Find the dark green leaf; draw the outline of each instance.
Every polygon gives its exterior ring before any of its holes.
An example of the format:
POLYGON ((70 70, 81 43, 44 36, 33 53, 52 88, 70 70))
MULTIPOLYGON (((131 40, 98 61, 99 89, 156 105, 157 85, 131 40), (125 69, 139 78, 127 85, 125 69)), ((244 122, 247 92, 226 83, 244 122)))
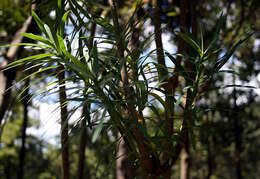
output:
POLYGON ((175 59, 172 55, 167 52, 165 52, 165 53, 174 64, 177 70, 177 73, 178 71, 181 75, 182 76, 183 76, 185 80, 189 80, 188 77, 188 76, 184 68, 177 59, 175 59))
POLYGON ((223 67, 234 53, 237 48, 243 43, 250 38, 253 34, 253 32, 252 32, 248 34, 247 33, 246 37, 240 40, 236 43, 233 46, 220 60, 216 62, 214 70, 217 72, 218 71, 222 68, 220 67, 223 67))
POLYGON ((207 55, 213 51, 216 47, 216 43, 218 39, 220 32, 220 31, 223 26, 225 18, 222 13, 218 21, 216 26, 216 30, 215 30, 213 38, 205 52, 205 55, 207 55))
POLYGON ((44 24, 34 11, 33 10, 32 15, 38 26, 41 31, 41 32, 45 33, 46 36, 47 34, 45 30, 44 25, 44 24))
POLYGON ((188 35, 184 33, 180 32, 179 31, 177 35, 180 37, 188 44, 199 54, 197 55, 201 55, 202 52, 198 44, 188 35))

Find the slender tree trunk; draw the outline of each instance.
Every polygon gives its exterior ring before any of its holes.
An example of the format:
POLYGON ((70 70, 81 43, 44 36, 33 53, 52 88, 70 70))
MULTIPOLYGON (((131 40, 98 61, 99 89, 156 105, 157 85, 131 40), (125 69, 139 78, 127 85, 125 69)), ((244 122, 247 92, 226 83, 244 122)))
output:
POLYGON ((191 95, 191 89, 189 89, 187 90, 185 106, 183 117, 183 131, 184 135, 183 137, 183 141, 180 160, 181 164, 180 169, 180 179, 189 179, 190 173, 189 174, 190 160, 190 152, 189 147, 190 149, 189 132, 189 125, 193 119, 192 116, 192 112, 191 108, 192 102, 190 99, 192 98, 191 95))
MULTIPOLYGON (((80 179, 84 178, 85 159, 85 154, 87 135, 87 125, 86 127, 87 119, 90 120, 90 115, 89 110, 90 112, 90 107, 89 103, 83 105, 83 110, 82 112, 83 118, 81 122, 81 128, 80 141, 79 148, 78 165, 78 169, 77 173, 78 179, 80 179)), ((92 54, 90 53, 93 47, 93 42, 95 34, 96 28, 96 24, 94 21, 91 26, 89 43, 87 44, 89 52, 89 55, 92 54)), ((86 174, 87 174, 86 178, 90 178, 90 174, 88 170, 87 170, 86 174)), ((79 44, 80 47, 82 45, 82 41, 80 39, 79 44)), ((80 56, 83 57, 83 52, 84 51, 80 52, 80 56)), ((85 91, 87 91, 86 86, 85 84, 85 91)), ((82 35, 80 31, 80 36, 82 35)), ((85 96, 86 98, 87 100, 87 96, 85 96)))
MULTIPOLYGON (((122 82, 120 82, 124 92, 124 97, 129 100, 127 100, 125 109, 122 109, 126 112, 124 114, 126 119, 130 119, 131 118, 134 120, 138 121, 137 112, 133 104, 133 99, 131 95, 131 90, 129 86, 129 82, 126 63, 124 55, 124 44, 121 37, 121 28, 118 21, 118 16, 117 11, 116 0, 111 0, 110 5, 112 9, 113 21, 115 27, 116 33, 116 44, 118 52, 118 58, 123 61, 122 66, 120 71, 121 81, 122 82)), ((151 149, 148 143, 150 143, 149 142, 139 130, 136 126, 132 125, 131 124, 130 129, 131 129, 137 144, 140 155, 140 162, 144 177, 147 178, 150 174, 154 172, 154 166, 158 164, 158 160, 151 149)))
MULTIPOLYGON (((59 97, 60 107, 61 127, 61 142, 62 162, 62 179, 69 179, 70 177, 70 172, 69 153, 69 142, 68 127, 69 129, 68 122, 68 116, 67 101, 68 103, 66 92, 66 87, 65 70, 64 66, 60 63, 57 69, 58 82, 59 86, 59 97)), ((62 25, 64 25, 61 20, 64 13, 65 4, 65 0, 61 0, 57 2, 57 11, 56 11, 58 19, 57 28, 57 33, 63 38, 65 38, 64 29, 66 28, 62 25)))
MULTIPOLYGON (((180 161, 180 179, 189 179, 189 152, 188 127, 187 125, 188 121, 185 121, 189 119, 186 117, 184 117, 184 121, 185 133, 184 138, 187 138, 183 141, 185 141, 182 147, 180 161)), ((181 32, 185 32, 185 31, 187 28, 187 16, 188 4, 187 0, 181 0, 180 7, 181 12, 180 17, 180 28, 181 32)), ((178 48, 179 53, 183 53, 186 49, 185 47, 186 47, 183 40, 180 39, 179 43, 178 48)), ((188 111, 184 111, 184 113, 188 113, 190 112, 188 111)), ((186 98, 188 98, 188 91, 187 94, 186 98)), ((188 105, 186 101, 186 106, 188 105)), ((185 115, 188 116, 187 114, 185 115)))
MULTIPOLYGON (((187 113, 183 115, 187 117, 184 122, 184 124, 186 124, 185 128, 186 134, 185 135, 186 139, 181 152, 181 179, 189 179, 190 177, 191 158, 190 157, 190 146, 189 133, 188 123, 192 124, 193 117, 192 116, 192 112, 190 108, 190 106, 193 104, 189 104, 189 100, 191 97, 191 91, 189 90, 187 91, 186 102, 186 107, 184 108, 188 109, 183 112, 187 113)), ((189 29, 191 28, 192 34, 194 39, 196 40, 197 34, 197 25, 196 10, 196 6, 198 2, 198 0, 182 0, 180 5, 181 13, 180 21, 181 31, 184 32, 189 29), (189 9, 189 16, 188 15, 187 9, 188 11, 189 9), (187 17, 189 17, 188 21, 187 17)), ((190 79, 195 79, 193 78, 197 75, 193 73, 194 65, 188 60, 186 60, 185 65, 185 67, 189 73, 190 79)), ((181 39, 179 46, 179 52, 182 53, 186 50, 186 51, 190 51, 185 45, 183 41, 181 39)), ((187 85, 191 85, 189 84, 187 83, 187 85)))
POLYGON ((180 178, 183 179, 189 179, 189 149, 187 148, 182 148, 181 155, 181 167, 180 178))
MULTIPOLYGON (((214 154, 212 152, 212 146, 211 148, 212 143, 212 139, 210 135, 210 134, 208 135, 207 144, 207 159, 208 173, 206 179, 210 179, 211 175, 212 177, 214 166, 214 156, 213 156, 214 154)), ((207 120, 208 132, 209 134, 210 133, 209 129, 210 129, 209 117, 207 113, 206 120, 207 120)))
MULTIPOLYGON (((0 105, 0 126, 4 118, 7 110, 9 106, 11 95, 11 91, 10 87, 11 87, 14 80, 16 76, 16 68, 12 68, 7 70, 6 70, 3 72, 1 72, 2 78, 3 83, 0 84, 4 86, 2 86, 1 89, 4 89, 3 92, 1 99, 0 105)), ((21 48, 17 46, 11 46, 8 50, 2 63, 1 62, 0 69, 1 69, 5 68, 8 64, 14 61, 18 54, 21 48)), ((23 41, 23 36, 20 34, 29 31, 30 31, 30 27, 32 23, 32 18, 33 17, 29 16, 21 28, 21 29, 18 30, 14 36, 13 40, 12 40, 11 44, 15 44, 20 43, 23 41)))
MULTIPOLYGON (((172 94, 174 90, 173 87, 172 89, 173 84, 170 84, 170 82, 168 78, 168 72, 165 61, 162 38, 161 21, 160 8, 157 0, 153 0, 153 7, 154 27, 155 37, 158 66, 158 72, 159 80, 162 81, 163 79, 167 79, 163 81, 167 82, 163 87, 165 90, 165 101, 167 105, 165 111, 166 109, 165 129, 167 132, 168 138, 170 138, 173 132, 173 110, 173 99, 169 98, 174 95, 172 94)), ((171 150, 171 144, 167 144, 169 145, 169 153, 171 150)))
MULTIPOLYGON (((233 90, 233 112, 232 110, 233 115, 232 116, 234 125, 233 128, 234 133, 235 137, 235 161, 236 173, 237 179, 243 179, 241 165, 241 153, 242 149, 241 140, 241 128, 239 122, 238 113, 239 111, 237 103, 237 91, 235 87, 233 90)), ((235 76, 233 76, 233 82, 235 85, 235 76)))
MULTIPOLYGON (((167 133, 167 139, 169 139, 165 141, 167 146, 168 146, 168 150, 164 153, 163 158, 163 162, 168 164, 169 158, 171 154, 172 150, 172 145, 170 141, 171 141, 171 137, 173 133, 174 123, 174 107, 173 103, 174 99, 173 98, 175 91, 175 89, 178 84, 178 76, 174 75, 172 76, 174 77, 169 78, 167 67, 166 68, 164 53, 162 40, 161 19, 160 8, 157 0, 153 0, 153 14, 155 38, 158 67, 158 73, 159 81, 162 81, 164 78, 166 83, 162 86, 164 88, 165 92, 165 98, 166 108, 165 110, 166 116, 164 124, 164 127, 167 133)), ((167 167, 169 168, 163 173, 165 173, 164 178, 170 178, 171 174, 171 167, 167 167)))
POLYGON ((86 105, 84 106, 83 107, 83 117, 81 123, 81 132, 80 137, 79 152, 78 165, 77 178, 80 179, 87 178, 89 179, 90 177, 89 172, 87 172, 88 176, 84 177, 85 159, 85 152, 87 141, 87 128, 86 124, 87 122, 87 118, 89 118, 89 113, 86 111, 89 106, 90 105, 86 105))
POLYGON ((67 99, 65 83, 65 76, 64 67, 60 65, 58 68, 58 72, 59 90, 60 110, 61 122, 61 142, 62 162, 62 179, 68 179, 70 178, 69 159, 69 149, 68 130, 68 118, 67 103, 67 99))
POLYGON ((126 174, 127 168, 125 168, 124 164, 123 164, 126 159, 126 156, 125 156, 127 153, 127 147, 124 141, 125 140, 121 140, 118 145, 117 157, 116 164, 116 178, 119 179, 126 179, 127 177, 127 172, 126 174))
POLYGON ((16 75, 16 70, 14 67, 13 69, 9 69, 4 72, 3 71, 3 76, 2 76, 4 80, 2 81, 4 82, 0 84, 3 85, 3 94, 1 103, 0 112, 0 125, 2 124, 2 120, 6 119, 5 118, 6 112, 10 106, 9 107, 10 103, 11 95, 12 93, 11 88, 16 75))
MULTIPOLYGON (((118 158, 116 162, 116 173, 117 179, 130 179, 135 177, 136 176, 136 172, 135 169, 131 163, 130 159, 127 157, 129 152, 128 146, 127 145, 123 138, 122 138, 118 145, 117 158, 118 158)), ((135 61, 133 64, 137 64, 136 62, 139 58, 140 53, 139 53, 138 49, 140 42, 139 38, 141 29, 140 30, 141 27, 140 26, 136 27, 134 26, 135 24, 134 22, 131 26, 132 33, 130 42, 129 47, 131 51, 132 55, 132 60, 135 61)), ((134 68, 130 70, 130 79, 137 81, 138 76, 136 71, 132 70, 137 68, 138 67, 134 67, 134 68)))
POLYGON ((116 166, 116 178, 119 179, 130 179, 134 178, 136 174, 135 173, 134 167, 131 165, 131 161, 129 159, 127 155, 129 153, 127 144, 126 144, 124 140, 123 139, 119 142, 118 147, 117 157, 116 166))
MULTIPOLYGON (((85 153, 87 134, 87 128, 86 124, 87 120, 90 121, 90 104, 88 103, 84 105, 83 111, 84 119, 82 122, 82 131, 80 145, 80 153, 82 156, 82 158, 79 154, 79 168, 78 173, 84 173, 84 168, 86 168, 84 164, 85 164, 85 153), (81 165, 83 166, 80 166, 81 165)), ((91 50, 93 49, 95 33, 96 33, 96 26, 97 26, 95 22, 94 21, 91 25, 90 34, 90 38, 87 45, 89 53, 89 56, 91 56, 91 50)), ((89 169, 88 171, 87 169, 86 175, 87 178, 91 178, 89 169)), ((99 15, 103 12, 101 11, 97 13, 99 15)), ((83 58, 83 52, 82 50, 81 55, 83 58)), ((87 88, 85 84, 85 89, 87 92, 87 88)), ((84 178, 84 175, 82 175, 82 178, 84 178)), ((85 96, 86 98, 87 100, 87 96, 85 96)), ((78 178, 80 179, 80 177, 78 178)))
POLYGON ((24 110, 23 113, 23 117, 22 132, 22 139, 21 137, 22 143, 21 148, 19 154, 19 165, 17 177, 19 179, 23 179, 24 177, 24 167, 25 163, 26 149, 25 144, 26 146, 26 131, 28 123, 28 114, 29 98, 29 90, 30 80, 28 77, 25 82, 24 88, 26 88, 24 92, 22 102, 24 110))
POLYGON ((213 155, 211 149, 212 151, 211 147, 211 143, 209 138, 208 140, 207 149, 207 156, 208 154, 207 159, 208 169, 208 173, 206 179, 210 179, 213 173, 213 155))

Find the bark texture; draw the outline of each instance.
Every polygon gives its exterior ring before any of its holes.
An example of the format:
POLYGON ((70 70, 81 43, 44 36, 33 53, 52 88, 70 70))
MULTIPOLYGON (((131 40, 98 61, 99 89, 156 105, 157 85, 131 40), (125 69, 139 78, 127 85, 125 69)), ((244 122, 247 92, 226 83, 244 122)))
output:
POLYGON ((128 147, 124 140, 121 140, 118 145, 117 159, 116 164, 116 178, 119 179, 130 179, 134 178, 136 174, 135 173, 134 167, 131 165, 131 161, 129 160, 127 155, 129 152, 128 147))
MULTIPOLYGON (((58 82, 59 86, 59 98, 60 108, 61 128, 61 143, 62 163, 62 179, 69 179, 70 177, 70 171, 69 152, 69 142, 68 127, 69 129, 68 122, 69 118, 68 117, 68 108, 67 104, 68 100, 67 101, 66 86, 65 69, 63 65, 61 64, 60 63, 57 69, 58 82)), ((58 17, 57 29, 57 33, 63 38, 65 39, 65 35, 64 31, 65 27, 64 28, 65 24, 63 24, 61 20, 63 15, 65 12, 65 0, 62 0, 57 2, 57 7, 58 7, 56 12, 58 17)))
MULTIPOLYGON (((189 89, 187 92, 185 106, 183 123, 184 139, 181 151, 180 162, 180 179, 189 179, 189 139, 188 141, 189 135, 188 130, 189 114, 188 116, 189 110, 189 100, 188 102, 189 96, 189 89)), ((184 31, 188 28, 187 19, 187 12, 189 7, 188 5, 188 1, 186 0, 182 0, 180 4, 180 8, 181 12, 180 17, 180 28, 181 32, 186 32, 184 31)), ((180 53, 184 53, 186 49, 185 42, 182 40, 179 41, 178 52, 180 53)), ((187 66, 187 64, 184 65, 187 66)))
MULTIPOLYGON (((167 165, 168 165, 169 157, 171 154, 172 150, 171 137, 173 133, 174 115, 174 110, 173 99, 175 88, 176 88, 178 79, 177 80, 176 76, 172 76, 172 78, 169 78, 169 76, 165 61, 163 46, 162 40, 161 19, 160 8, 157 0, 153 0, 152 5, 153 3, 153 14, 155 38, 158 67, 157 66, 159 81, 162 82, 166 82, 162 87, 164 88, 165 92, 165 99, 166 107, 165 111, 166 115, 164 124, 164 128, 167 134, 167 138, 164 142, 167 146, 168 150, 164 153, 163 158, 163 162, 167 165)), ((164 178, 170 178, 171 174, 171 168, 169 165, 164 172, 164 178)))
MULTIPOLYGON (((131 163, 132 163, 128 157, 129 150, 127 145, 123 138, 122 139, 118 145, 117 159, 116 164, 116 175, 117 179, 130 179, 135 177, 136 176, 136 172, 135 169, 131 163)), ((131 60, 136 60, 140 57, 139 56, 138 50, 140 29, 135 28, 137 27, 132 27, 133 33, 130 42, 130 48, 133 54, 132 58, 134 58, 131 60)), ((135 80, 136 76, 136 72, 132 70, 133 71, 130 71, 131 78, 135 80)))
POLYGON ((64 68, 63 66, 59 66, 58 68, 58 72, 59 90, 60 110, 61 122, 61 142, 62 162, 62 179, 68 179, 70 178, 69 159, 69 149, 68 130, 68 116, 67 103, 67 99, 65 83, 65 75, 64 68))
MULTIPOLYGON (((124 110, 124 117, 127 119, 131 119, 137 121, 138 121, 138 117, 137 116, 138 112, 135 110, 131 95, 132 91, 129 87, 129 82, 128 75, 126 67, 126 60, 124 56, 124 44, 121 38, 121 28, 118 21, 118 18, 116 2, 117 1, 113 0, 109 2, 112 9, 113 21, 115 27, 116 33, 116 44, 118 51, 118 59, 119 57, 122 62, 122 66, 120 71, 121 81, 122 86, 124 93, 124 98, 127 99, 126 104, 126 108, 122 110, 124 110)), ((147 178, 149 173, 155 173, 154 169, 155 159, 157 162, 157 160, 154 154, 149 146, 149 142, 143 135, 135 125, 134 125, 129 126, 129 127, 136 141, 140 155, 141 169, 142 167, 144 177, 147 178)))
MULTIPOLYGON (((189 89, 186 94, 186 98, 183 123, 184 131, 184 135, 185 137, 182 149, 181 156, 181 179, 189 179, 190 177, 190 167, 191 163, 190 152, 190 142, 189 137, 191 132, 189 126, 192 126, 189 124, 193 124, 193 118, 192 111, 191 107, 194 100, 192 96, 193 96, 191 90, 189 89)), ((196 42, 197 32, 197 25, 196 10, 196 6, 198 2, 198 0, 182 0, 181 3, 180 7, 181 11, 180 23, 181 27, 181 32, 184 33, 186 29, 187 30, 191 29, 192 35, 196 42)), ((186 60, 184 66, 185 64, 185 69, 189 72, 188 74, 190 79, 194 82, 196 76, 194 64, 193 64, 188 60, 186 60)), ((183 40, 181 40, 179 46, 179 53, 181 53, 186 52, 191 54, 190 56, 192 57, 192 50, 190 49, 185 45, 183 40)), ((191 85, 192 82, 186 82, 186 86, 191 85)))
POLYGON ((85 110, 86 107, 84 105, 83 110, 83 115, 84 115, 81 122, 81 130, 80 139, 78 161, 78 165, 77 178, 80 179, 84 178, 85 159, 85 152, 87 141, 87 129, 86 125, 87 119, 86 121, 87 116, 87 112, 85 112, 86 108, 85 110))

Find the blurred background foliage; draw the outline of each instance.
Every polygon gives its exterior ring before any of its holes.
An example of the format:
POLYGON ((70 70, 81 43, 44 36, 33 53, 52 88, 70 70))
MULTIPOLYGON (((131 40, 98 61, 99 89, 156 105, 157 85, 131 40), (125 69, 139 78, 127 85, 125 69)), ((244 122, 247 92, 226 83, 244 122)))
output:
MULTIPOLYGON (((240 160, 242 179, 260 179, 260 112, 259 108, 260 104, 259 92, 260 80, 259 72, 260 68, 260 36, 259 32, 260 26, 260 0, 255 0, 197 0, 193 4, 196 9, 196 17, 203 30, 205 44, 209 44, 214 32, 216 23, 221 12, 225 15, 226 20, 217 46, 223 50, 228 49, 244 34, 250 29, 256 31, 253 36, 235 52, 230 63, 225 66, 226 70, 233 70, 238 74, 226 73, 217 76, 209 90, 198 103, 198 121, 195 121, 194 134, 196 142, 195 147, 191 149, 190 158, 191 162, 190 173, 190 178, 197 179, 225 179, 238 178, 236 171, 236 161, 240 160), (221 88, 225 85, 232 83, 254 86, 258 89, 244 88, 221 88)), ((43 138, 28 132, 26 142, 25 169, 24 178, 52 179, 61 177, 61 142, 54 144, 43 138)), ((19 152, 21 145, 21 133, 23 117, 23 103, 15 102, 10 110, 8 119, 1 129, 0 154, 0 178, 10 179, 16 178, 19 165, 19 152)), ((114 139, 118 137, 115 131, 109 133, 104 130, 100 131, 102 136, 95 143, 91 142, 92 132, 89 128, 87 134, 86 160, 85 161, 87 169, 84 174, 85 178, 116 178, 116 154, 117 144, 114 139)), ((31 0, 0 0, 0 44, 10 43, 14 35, 30 14, 31 0)), ((180 12, 181 0, 161 0, 159 3, 163 35, 170 36, 169 42, 175 49, 178 45, 178 41, 174 32, 180 29, 180 12)), ((70 141, 69 146, 70 156, 71 178, 76 178, 77 174, 78 152, 78 144, 80 140, 80 123, 72 123, 69 132, 70 141)), ((57 24, 55 17, 56 2, 49 0, 36 0, 36 12, 45 23, 54 28, 57 24)), ((83 6, 96 15, 101 16, 112 21, 110 9, 108 1, 88 1, 88 6, 83 6)), ((120 23, 124 25, 135 9, 136 0, 120 1, 118 7, 120 23)), ((142 28, 146 29, 153 28, 152 6, 145 0, 142 11, 138 12, 144 23, 142 28)), ((180 163, 176 163, 172 168, 172 178, 180 178, 180 163)), ((28 128, 38 128, 43 123, 38 119, 30 118, 28 128)), ((147 39, 153 33, 142 30, 139 39, 147 39)), ((18 86, 12 95, 12 101, 15 99, 23 85, 18 86)), ((20 56, 27 56, 33 52, 24 48, 20 56)), ((16 81, 24 77, 23 70, 19 69, 16 81)), ((68 34, 73 27, 72 18, 67 27, 68 34)), ((34 85, 44 85, 48 80, 44 79, 40 82, 31 86, 37 89, 34 85)), ((98 26, 96 31, 97 36, 105 32, 98 26)), ((102 51, 101 56, 111 55, 111 51, 102 51)), ((0 53, 4 55, 8 48, 3 48, 0 53)), ((153 117, 157 116, 149 110, 149 116, 153 117)), ((29 105, 38 112, 33 102, 29 105)), ((137 169, 137 178, 141 178, 140 171, 137 169)), ((91 30, 90 22, 86 29, 91 30)), ((146 49, 152 48, 150 42, 146 49)), ((177 110, 175 116, 180 115, 177 110)), ((87 3, 82 0, 82 4, 87 3)))

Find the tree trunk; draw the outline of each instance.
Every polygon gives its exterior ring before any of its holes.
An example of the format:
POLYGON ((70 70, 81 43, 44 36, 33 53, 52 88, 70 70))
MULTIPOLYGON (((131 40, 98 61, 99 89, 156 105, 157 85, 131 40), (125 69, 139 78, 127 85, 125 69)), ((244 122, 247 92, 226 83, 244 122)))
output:
MULTIPOLYGON (((1 80, 1 91, 2 95, 0 105, 0 126, 5 116, 7 111, 10 104, 11 92, 11 90, 12 84, 16 76, 16 68, 12 68, 7 70, 6 70, 0 74, 2 79, 1 80)), ((15 44, 20 43, 24 40, 23 35, 20 34, 28 31, 31 31, 30 26, 33 28, 31 24, 32 24, 32 16, 29 16, 21 28, 16 33, 11 43, 11 44, 15 44)), ((3 61, 0 66, 0 70, 1 69, 5 68, 8 64, 14 61, 18 54, 21 48, 17 46, 11 46, 8 50, 3 61)))
POLYGON ((189 179, 189 150, 186 149, 188 148, 182 148, 181 155, 181 165, 180 178, 183 179, 189 179))
MULTIPOLYGON (((162 40, 161 19, 160 8, 157 0, 153 0, 153 10, 154 30, 155 36, 156 50, 158 66, 158 78, 161 83, 162 81, 166 82, 162 87, 164 88, 165 92, 165 99, 166 107, 165 112, 166 116, 165 119, 164 126, 167 136, 166 136, 168 140, 164 141, 167 146, 168 150, 163 154, 163 163, 168 163, 172 150, 172 145, 170 141, 169 143, 171 137, 173 133, 174 123, 174 107, 173 103, 174 99, 173 98, 175 91, 175 89, 178 83, 178 77, 174 74, 172 78, 169 78, 167 67, 165 61, 163 46, 162 40)), ((166 170, 164 178, 170 178, 171 174, 171 167, 168 167, 167 172, 166 170)))
MULTIPOLYGON (((188 132, 188 128, 189 127, 185 126, 186 130, 185 132, 186 134, 184 135, 186 139, 183 141, 185 141, 182 147, 180 161, 180 179, 189 179, 189 147, 188 132)), ((185 32, 185 31, 187 28, 187 11, 188 7, 187 0, 182 0, 180 6, 181 13, 180 16, 180 28, 181 32, 185 32)), ((180 39, 178 47, 178 51, 179 53, 183 53, 185 51, 186 47, 183 40, 181 39, 180 39)), ((188 120, 185 116, 183 120, 188 120)), ((183 123, 187 125, 187 121, 183 123)), ((187 103, 184 105, 188 105, 187 103)), ((184 111, 187 112, 189 111, 184 111)), ((188 99, 188 96, 187 97, 188 99)))
MULTIPOLYGON (((181 173, 180 178, 183 179, 189 179, 190 177, 190 167, 191 163, 190 152, 190 143, 189 136, 190 130, 188 126, 190 126, 187 124, 192 124, 193 117, 192 116, 191 105, 189 101, 191 97, 191 91, 189 90, 187 91, 185 109, 184 113, 186 113, 184 119, 184 124, 187 125, 182 127, 186 128, 185 130, 185 138, 183 146, 181 153, 181 173)), ((180 28, 183 33, 187 30, 191 28, 193 37, 196 41, 197 31, 196 6, 198 1, 198 0, 182 0, 180 6, 181 12, 180 17, 180 28), (187 17, 189 17, 189 21, 188 19, 187 17)), ((188 60, 186 60, 184 66, 185 64, 185 67, 189 73, 190 79, 194 79, 196 75, 197 74, 191 73, 196 70, 194 70, 194 65, 188 60)), ((190 51, 186 46, 183 41, 184 40, 181 40, 179 46, 179 53, 183 53, 185 50, 187 53, 190 51)), ((186 85, 190 85, 187 81, 186 85)))
MULTIPOLYGON (((61 127, 61 142, 62 162, 62 179, 69 179, 70 177, 70 173, 69 152, 69 146, 68 125, 68 115, 67 102, 66 87, 65 70, 64 66, 60 63, 57 69, 58 82, 59 86, 59 97, 60 107, 61 127)), ((64 25, 61 20, 64 13, 65 4, 65 0, 61 0, 57 2, 58 7, 56 12, 58 17, 57 32, 62 38, 65 38, 64 31, 65 27, 62 25, 64 25)))
POLYGON ((86 178, 90 179, 91 178, 90 175, 89 170, 86 170, 85 163, 85 151, 87 143, 87 128, 86 124, 90 119, 90 115, 89 111, 90 109, 90 105, 88 104, 84 104, 83 107, 83 111, 82 115, 83 117, 81 123, 81 130, 80 139, 79 150, 78 161, 78 165, 77 178, 80 179, 86 178), (84 168, 85 170, 87 172, 84 172, 84 168), (86 174, 86 176, 83 175, 86 174))
MULTIPOLYGON (((87 129, 86 122, 87 122, 86 118, 89 117, 87 112, 84 111, 88 110, 85 108, 88 106, 83 106, 83 118, 81 122, 81 130, 80 139, 79 150, 78 167, 77 175, 78 179, 83 179, 84 177, 85 158, 85 152, 87 136, 87 129)), ((86 177, 89 178, 90 178, 90 176, 86 177)))
MULTIPOLYGON (((85 154, 87 135, 87 128, 86 124, 90 119, 90 104, 88 103, 83 105, 83 109, 82 114, 83 118, 81 124, 81 132, 80 139, 79 152, 78 165, 78 169, 77 173, 78 179, 80 179, 84 178, 85 159, 85 154)), ((91 25, 90 33, 90 37, 87 45, 89 53, 89 56, 91 56, 91 51, 93 47, 93 43, 95 35, 96 29, 96 24, 94 21, 91 25)), ((90 174, 88 170, 87 173, 87 178, 90 178, 90 174)), ((83 45, 81 40, 79 40, 79 46, 81 46, 83 45)), ((83 51, 81 51, 80 54, 81 57, 83 57, 83 51)), ((80 36, 82 36, 82 32, 80 30, 80 36)), ((87 88, 85 84, 85 91, 87 91, 87 88)), ((85 94, 85 98, 87 99, 88 98, 85 94)))
POLYGON ((184 136, 182 142, 183 142, 181 151, 180 164, 181 164, 180 169, 180 179, 189 179, 190 173, 189 174, 190 162, 190 150, 189 131, 190 133, 189 124, 191 123, 192 117, 191 103, 192 103, 190 99, 191 99, 191 90, 189 89, 188 88, 187 93, 185 105, 183 121, 183 130, 184 136))
MULTIPOLYGON (((117 153, 116 170, 116 175, 117 179, 130 179, 135 177, 136 175, 136 170, 133 165, 132 166, 130 159, 126 156, 128 156, 129 150, 127 145, 123 138, 119 141, 117 153)), ((130 41, 129 46, 132 55, 131 56, 133 61, 136 61, 140 58, 139 57, 140 53, 139 53, 138 49, 140 42, 139 38, 141 30, 140 28, 142 28, 140 26, 136 27, 133 25, 135 24, 134 22, 131 26, 131 28, 132 32, 130 41)), ((137 81, 137 76, 138 78, 137 72, 133 70, 134 69, 138 67, 134 67, 133 69, 130 69, 130 80, 137 81)), ((134 62, 133 64, 137 64, 138 63, 134 62)), ((136 20, 139 18, 137 17, 136 16, 137 19, 136 20)))
POLYGON ((60 65, 58 68, 58 72, 59 90, 60 110, 61 122, 61 142, 62 162, 62 179, 68 179, 70 178, 69 159, 69 149, 68 130, 68 120, 67 101, 66 91, 65 82, 65 76, 64 67, 60 65))
MULTIPOLYGON (((174 95, 175 86, 176 88, 175 84, 169 84, 173 81, 170 81, 168 77, 169 77, 167 67, 165 61, 163 46, 162 40, 161 19, 160 8, 157 0, 153 0, 153 7, 154 27, 156 48, 156 50, 158 65, 158 74, 159 80, 161 83, 163 79, 167 79, 163 81, 167 82, 162 86, 165 90, 165 99, 166 107, 165 111, 166 115, 165 124, 164 126, 167 133, 167 138, 171 138, 171 136, 173 133, 173 125, 174 123, 173 118, 174 112, 173 99, 170 97, 174 95)), ((172 144, 168 143, 168 151, 169 153, 167 155, 168 157, 171 150, 171 145, 172 144)))
MULTIPOLYGON (((233 115, 232 115, 234 126, 233 125, 233 130, 235 137, 235 161, 236 173, 237 179, 243 179, 241 165, 241 152, 242 148, 241 141, 241 134, 240 134, 242 131, 239 122, 238 113, 239 111, 237 103, 237 92, 235 87, 233 90, 233 112, 232 110, 233 115)), ((235 85, 235 76, 233 76, 233 82, 235 85)))
MULTIPOLYGON (((212 139, 210 134, 208 135, 207 144, 207 159, 208 173, 206 179, 210 179, 211 175, 212 177, 214 166, 214 154, 212 152, 212 146, 211 148, 212 143, 212 139)), ((210 128, 209 119, 208 113, 206 117, 207 125, 208 129, 210 128)), ((208 133, 210 133, 210 130, 208 130, 208 133)))
MULTIPOLYGON (((111 0, 109 1, 112 11, 113 23, 115 27, 116 34, 116 38, 117 54, 119 59, 123 61, 123 63, 120 70, 120 74, 121 78, 120 85, 122 88, 125 99, 129 99, 126 102, 126 108, 123 108, 124 114, 124 118, 127 119, 132 119, 138 121, 137 112, 133 104, 133 99, 131 95, 131 90, 129 84, 129 80, 127 71, 127 67, 124 54, 125 51, 124 44, 121 37, 121 28, 119 24, 117 11, 116 0, 111 0)), ((133 125, 129 127, 131 128, 131 129, 137 144, 140 155, 140 161, 142 170, 145 177, 147 176, 147 173, 151 173, 153 169, 153 158, 154 154, 153 153, 149 147, 148 142, 140 131, 136 126, 133 125)))
POLYGON ((211 144, 210 140, 208 140, 207 149, 207 158, 208 172, 206 179, 210 179, 211 175, 212 177, 213 171, 213 164, 214 166, 213 161, 213 155, 211 149, 211 144))
POLYGON ((131 179, 135 177, 135 172, 134 168, 131 164, 130 160, 128 159, 127 154, 129 153, 128 148, 128 147, 123 139, 119 141, 118 148, 117 156, 116 167, 116 178, 119 179, 131 179))
POLYGON ((22 132, 22 139, 21 137, 22 143, 19 155, 19 165, 17 177, 19 179, 23 179, 24 177, 24 170, 26 151, 25 144, 26 146, 26 132, 28 121, 28 114, 29 98, 30 100, 29 94, 29 90, 30 80, 28 77, 25 82, 24 88, 26 88, 23 94, 22 101, 23 106, 24 110, 23 113, 23 117, 22 132))

